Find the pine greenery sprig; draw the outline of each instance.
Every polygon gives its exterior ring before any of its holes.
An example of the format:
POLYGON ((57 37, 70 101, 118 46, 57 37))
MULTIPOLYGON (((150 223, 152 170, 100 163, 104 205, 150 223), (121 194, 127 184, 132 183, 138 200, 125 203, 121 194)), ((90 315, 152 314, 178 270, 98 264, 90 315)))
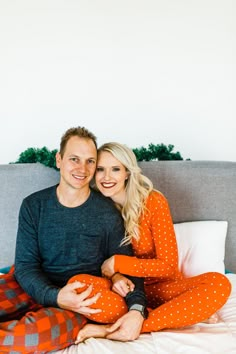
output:
POLYGON ((161 160, 183 160, 183 158, 179 152, 173 152, 174 146, 175 145, 168 144, 170 145, 160 144, 155 145, 152 143, 148 145, 148 148, 142 147, 133 149, 134 152, 138 161, 142 161, 161 160))
MULTIPOLYGON (((167 160, 183 160, 183 158, 179 152, 173 152, 174 145, 156 144, 150 143, 146 149, 146 147, 134 148, 133 151, 138 161, 167 160)), ((34 163, 38 162, 43 164, 46 166, 51 167, 57 170, 55 159, 55 157, 57 150, 50 150, 46 147, 40 148, 33 148, 28 148, 20 154, 18 160, 12 163, 34 163)))
POLYGON ((46 147, 40 148, 35 148, 29 147, 31 148, 28 148, 19 155, 19 157, 15 163, 36 163, 38 162, 43 164, 46 166, 51 167, 57 170, 56 164, 55 157, 57 151, 56 149, 52 150, 50 150, 46 147))

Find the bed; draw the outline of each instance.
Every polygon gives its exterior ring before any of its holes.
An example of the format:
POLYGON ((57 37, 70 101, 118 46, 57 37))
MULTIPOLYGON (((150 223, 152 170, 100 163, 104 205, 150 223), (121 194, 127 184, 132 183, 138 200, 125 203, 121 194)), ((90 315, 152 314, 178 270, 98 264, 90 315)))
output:
MULTIPOLYGON (((207 271, 218 271, 226 274, 232 285, 232 292, 227 302, 218 312, 219 319, 218 323, 212 324, 201 323, 182 329, 164 331, 141 335, 137 341, 124 343, 103 339, 91 338, 78 345, 73 345, 66 349, 54 352, 58 354, 102 354, 119 353, 172 354, 176 353, 187 354, 206 354, 210 353, 225 354, 236 354, 236 212, 236 162, 222 161, 152 161, 148 162, 140 162, 140 166, 145 174, 151 178, 155 187, 167 197, 174 221, 180 257, 178 266, 189 276, 207 271)), ((40 164, 12 164, 8 165, 0 165, 0 183, 1 187, 0 202, 0 245, 2 252, 2 256, 0 260, 0 269, 13 263, 18 212, 22 198, 32 192, 57 183, 59 178, 58 172, 40 164)))

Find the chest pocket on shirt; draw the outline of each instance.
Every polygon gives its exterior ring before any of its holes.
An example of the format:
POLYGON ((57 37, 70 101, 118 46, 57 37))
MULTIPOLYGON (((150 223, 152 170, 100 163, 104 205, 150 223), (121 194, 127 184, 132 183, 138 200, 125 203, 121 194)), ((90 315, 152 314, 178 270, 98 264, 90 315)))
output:
POLYGON ((80 234, 77 240, 76 241, 77 245, 73 249, 72 254, 73 252, 73 258, 77 258, 77 262, 84 264, 97 264, 97 265, 102 262, 103 262, 104 258, 105 250, 102 244, 102 237, 100 236, 88 235, 84 234, 80 234))

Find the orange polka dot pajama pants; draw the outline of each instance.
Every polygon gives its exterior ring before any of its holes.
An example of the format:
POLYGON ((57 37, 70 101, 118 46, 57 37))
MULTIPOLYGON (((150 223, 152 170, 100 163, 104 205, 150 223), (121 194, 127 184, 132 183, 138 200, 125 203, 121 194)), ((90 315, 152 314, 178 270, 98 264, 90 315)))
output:
POLYGON ((102 293, 97 302, 89 306, 91 308, 101 309, 103 311, 96 314, 92 314, 86 317, 91 320, 100 323, 104 323, 106 324, 113 323, 117 320, 128 311, 126 303, 123 297, 122 297, 111 290, 112 285, 111 281, 105 278, 93 276, 86 274, 80 274, 73 277, 69 280, 69 283, 76 281, 78 281, 85 284, 85 286, 77 289, 77 294, 82 292, 89 287, 88 286, 92 284, 93 288, 91 293, 89 297, 91 297, 98 293, 102 293))
POLYGON ((223 274, 212 272, 189 278, 179 279, 172 281, 159 282, 154 284, 146 285, 145 289, 148 301, 148 305, 150 306, 148 319, 145 320, 143 324, 142 333, 146 332, 157 331, 169 328, 179 328, 195 324, 204 321, 212 315, 226 303, 231 291, 231 286, 229 280, 223 274))
MULTIPOLYGON (((142 333, 160 330, 170 328, 179 328, 195 324, 204 321, 212 315, 226 303, 231 291, 231 286, 229 280, 224 275, 214 272, 206 273, 190 278, 177 279, 174 281, 165 281, 154 283, 145 286, 149 309, 149 315, 143 324, 142 333)), ((87 288, 90 284, 93 284, 93 290, 90 297, 94 295, 98 292, 101 292, 101 296, 94 305, 91 305, 92 308, 101 308, 103 312, 87 317, 99 323, 113 323, 120 317, 127 312, 127 307, 123 298, 111 291, 111 282, 104 278, 103 278, 83 274, 72 277, 69 282, 78 281, 85 283, 87 288)), ((78 288, 78 293, 82 292, 85 288, 78 288)))

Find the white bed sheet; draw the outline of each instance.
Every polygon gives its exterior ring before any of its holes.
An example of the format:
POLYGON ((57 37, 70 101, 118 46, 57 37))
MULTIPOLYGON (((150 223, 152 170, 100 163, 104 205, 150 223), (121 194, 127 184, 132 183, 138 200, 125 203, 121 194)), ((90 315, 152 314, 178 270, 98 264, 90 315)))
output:
POLYGON ((220 320, 217 324, 210 324, 200 323, 181 330, 169 330, 141 335, 137 341, 123 343, 104 339, 99 339, 91 338, 78 345, 73 345, 65 350, 57 351, 58 354, 132 354, 190 354, 236 354, 236 274, 228 274, 227 276, 230 280, 232 284, 232 292, 227 302, 218 313, 220 320))

